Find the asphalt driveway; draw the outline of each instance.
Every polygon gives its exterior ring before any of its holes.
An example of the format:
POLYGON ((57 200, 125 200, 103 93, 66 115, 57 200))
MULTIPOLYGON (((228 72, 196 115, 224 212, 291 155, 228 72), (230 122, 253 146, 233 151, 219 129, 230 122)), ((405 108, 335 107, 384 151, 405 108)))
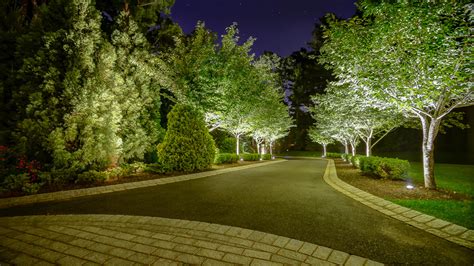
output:
POLYGON ((474 261, 474 251, 447 241, 388 217, 361 204, 334 190, 321 179, 327 162, 320 160, 294 159, 286 162, 194 180, 164 185, 80 198, 61 202, 53 202, 29 205, 0 210, 0 216, 47 214, 119 214, 164 217, 208 222, 241 227, 293 238, 325 246, 382 262, 392 264, 408 263, 413 264, 472 265, 474 261))

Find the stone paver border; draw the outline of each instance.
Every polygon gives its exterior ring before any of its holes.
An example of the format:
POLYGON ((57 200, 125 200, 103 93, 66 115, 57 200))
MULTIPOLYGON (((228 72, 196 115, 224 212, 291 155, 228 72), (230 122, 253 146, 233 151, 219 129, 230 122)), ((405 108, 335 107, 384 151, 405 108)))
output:
POLYGON ((332 159, 326 159, 328 162, 324 177, 325 182, 327 183, 335 189, 357 201, 367 206, 393 218, 447 240, 474 250, 474 231, 447 221, 401 206, 373 195, 348 184, 341 180, 337 177, 336 168, 332 159))
POLYGON ((100 264, 110 265, 114 264, 127 265, 137 264, 158 265, 168 264, 227 265, 237 264, 252 265, 383 265, 377 262, 336 250, 306 242, 266 233, 237 227, 193 221, 153 217, 114 215, 57 215, 52 216, 29 216, 0 218, 0 261, 13 264, 29 264, 40 265, 63 264, 67 265, 100 264))
POLYGON ((104 186, 64 191, 16 197, 0 199, 0 208, 4 208, 35 203, 63 200, 84 196, 95 195, 114 192, 147 187, 160 185, 208 177, 241 170, 264 166, 277 163, 285 162, 287 160, 276 160, 274 161, 257 163, 248 165, 215 170, 203 172, 156 179, 104 186))

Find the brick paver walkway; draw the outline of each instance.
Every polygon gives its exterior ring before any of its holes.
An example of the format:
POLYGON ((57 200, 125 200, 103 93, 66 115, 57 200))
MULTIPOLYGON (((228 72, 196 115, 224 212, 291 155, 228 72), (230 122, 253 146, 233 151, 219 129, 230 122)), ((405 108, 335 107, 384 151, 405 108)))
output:
POLYGON ((280 236, 236 227, 192 221, 152 217, 113 215, 60 215, 56 216, 29 216, 0 218, 0 262, 24 265, 60 264, 67 265, 102 264, 131 265, 135 263, 142 264, 182 264, 217 265, 235 264, 256 265, 306 264, 317 265, 378 265, 379 263, 325 247, 280 236))

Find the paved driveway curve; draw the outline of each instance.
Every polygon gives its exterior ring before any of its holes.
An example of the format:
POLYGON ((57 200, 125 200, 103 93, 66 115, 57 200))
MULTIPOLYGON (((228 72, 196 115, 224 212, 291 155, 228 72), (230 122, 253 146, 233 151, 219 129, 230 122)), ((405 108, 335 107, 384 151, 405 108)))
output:
POLYGON ((326 162, 321 160, 305 160, 292 160, 282 163, 195 180, 75 199, 68 201, 36 204, 0 210, 0 216, 44 214, 119 214, 166 217, 216 223, 234 226, 271 233, 321 245, 389 264, 408 263, 421 264, 470 265, 474 264, 474 251, 439 238, 381 214, 335 191, 322 180, 326 162))

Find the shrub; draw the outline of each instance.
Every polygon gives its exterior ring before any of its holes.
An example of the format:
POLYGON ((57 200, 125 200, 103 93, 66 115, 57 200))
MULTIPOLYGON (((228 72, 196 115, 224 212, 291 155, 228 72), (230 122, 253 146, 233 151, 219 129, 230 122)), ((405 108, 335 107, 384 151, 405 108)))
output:
POLYGON ((197 111, 191 107, 186 105, 176 104, 168 115, 168 127, 163 142, 159 144, 157 149, 158 157, 158 162, 162 165, 164 170, 169 171, 181 171, 190 172, 200 170, 208 169, 214 161, 215 155, 215 145, 212 137, 209 133, 204 121, 204 117, 197 111))
POLYGON ((235 152, 236 148, 236 139, 233 137, 227 137, 223 139, 222 139, 217 145, 219 149, 222 153, 231 153, 235 152))
POLYGON ((350 160, 351 163, 354 167, 359 168, 360 168, 360 158, 365 158, 362 156, 355 155, 357 156, 352 156, 350 160))
POLYGON ((332 153, 328 152, 327 154, 326 152, 326 158, 341 158, 341 154, 339 153, 332 153))
POLYGON ((237 154, 225 153, 221 153, 217 155, 214 161, 215 164, 235 163, 236 162, 239 160, 239 156, 237 154))
POLYGON ((148 164, 144 169, 145 172, 156 174, 162 174, 167 172, 163 169, 163 166, 159 163, 154 163, 152 164, 148 164))
POLYGON ((351 162, 351 160, 353 156, 354 155, 350 154, 343 153, 342 155, 341 153, 341 157, 344 161, 348 162, 351 162))
POLYGON ((262 157, 263 160, 271 160, 272 159, 272 155, 270 154, 263 154, 262 157))
POLYGON ((260 160, 260 155, 255 153, 244 153, 246 154, 242 154, 241 156, 244 161, 256 161, 260 160))
POLYGON ((103 182, 103 181, 107 180, 108 176, 107 172, 101 172, 93 170, 92 170, 79 174, 77 178, 76 183, 83 184, 87 184, 99 182, 103 182))
POLYGON ((369 175, 375 178, 400 179, 406 178, 408 176, 408 172, 410 168, 410 165, 408 161, 394 158, 386 158, 373 156, 369 157, 362 157, 362 155, 359 159, 360 163, 359 163, 361 171, 365 174, 369 175))

